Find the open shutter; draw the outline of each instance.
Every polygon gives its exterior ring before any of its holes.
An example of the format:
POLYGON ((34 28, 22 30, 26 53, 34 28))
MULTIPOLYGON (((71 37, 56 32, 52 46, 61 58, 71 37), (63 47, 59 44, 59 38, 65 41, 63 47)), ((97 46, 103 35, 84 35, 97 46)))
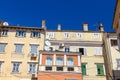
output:
POLYGON ((82 64, 82 74, 85 75, 86 75, 86 64, 82 64))
POLYGON ((84 48, 84 55, 87 55, 87 50, 88 49, 84 48))

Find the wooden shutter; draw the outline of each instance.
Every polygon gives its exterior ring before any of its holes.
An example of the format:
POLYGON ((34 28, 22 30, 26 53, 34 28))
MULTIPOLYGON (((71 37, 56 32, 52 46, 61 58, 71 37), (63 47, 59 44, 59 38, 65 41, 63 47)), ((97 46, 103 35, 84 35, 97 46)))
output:
POLYGON ((82 64, 82 75, 86 75, 86 64, 82 64))

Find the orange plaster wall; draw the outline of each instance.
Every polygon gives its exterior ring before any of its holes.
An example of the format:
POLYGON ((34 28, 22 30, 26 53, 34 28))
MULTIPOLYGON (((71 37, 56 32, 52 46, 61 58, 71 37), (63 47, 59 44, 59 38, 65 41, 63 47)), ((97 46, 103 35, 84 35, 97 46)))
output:
POLYGON ((70 79, 70 78, 78 80, 82 80, 82 75, 80 74, 46 74, 42 73, 44 74, 40 73, 42 74, 38 74, 38 80, 61 80, 70 79))

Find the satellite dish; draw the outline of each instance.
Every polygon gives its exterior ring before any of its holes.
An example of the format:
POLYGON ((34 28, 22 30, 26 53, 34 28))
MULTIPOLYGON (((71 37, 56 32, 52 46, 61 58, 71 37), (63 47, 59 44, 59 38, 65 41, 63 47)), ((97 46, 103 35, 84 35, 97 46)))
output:
POLYGON ((52 45, 51 44, 48 40, 44 42, 46 43, 45 44, 48 46, 52 45))
POLYGON ((9 26, 8 22, 4 22, 3 25, 4 26, 9 26))
POLYGON ((49 47, 47 46, 45 46, 45 51, 49 51, 49 47))

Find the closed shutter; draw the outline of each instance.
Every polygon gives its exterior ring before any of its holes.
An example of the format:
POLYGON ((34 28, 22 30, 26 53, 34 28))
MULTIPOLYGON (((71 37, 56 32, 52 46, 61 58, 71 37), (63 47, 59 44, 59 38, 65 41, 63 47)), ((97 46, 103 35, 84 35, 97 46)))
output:
POLYGON ((82 64, 82 75, 86 75, 86 64, 82 64))
POLYGON ((36 45, 31 45, 31 49, 30 53, 35 54, 37 53, 37 50, 38 46, 36 45))
POLYGON ((2 43, 0 45, 0 52, 5 52, 5 48, 6 44, 2 43))
POLYGON ((15 52, 18 53, 22 53, 22 46, 24 45, 20 44, 16 44, 15 52))
POLYGON ((103 65, 101 64, 97 64, 97 74, 100 75, 104 75, 103 65))

